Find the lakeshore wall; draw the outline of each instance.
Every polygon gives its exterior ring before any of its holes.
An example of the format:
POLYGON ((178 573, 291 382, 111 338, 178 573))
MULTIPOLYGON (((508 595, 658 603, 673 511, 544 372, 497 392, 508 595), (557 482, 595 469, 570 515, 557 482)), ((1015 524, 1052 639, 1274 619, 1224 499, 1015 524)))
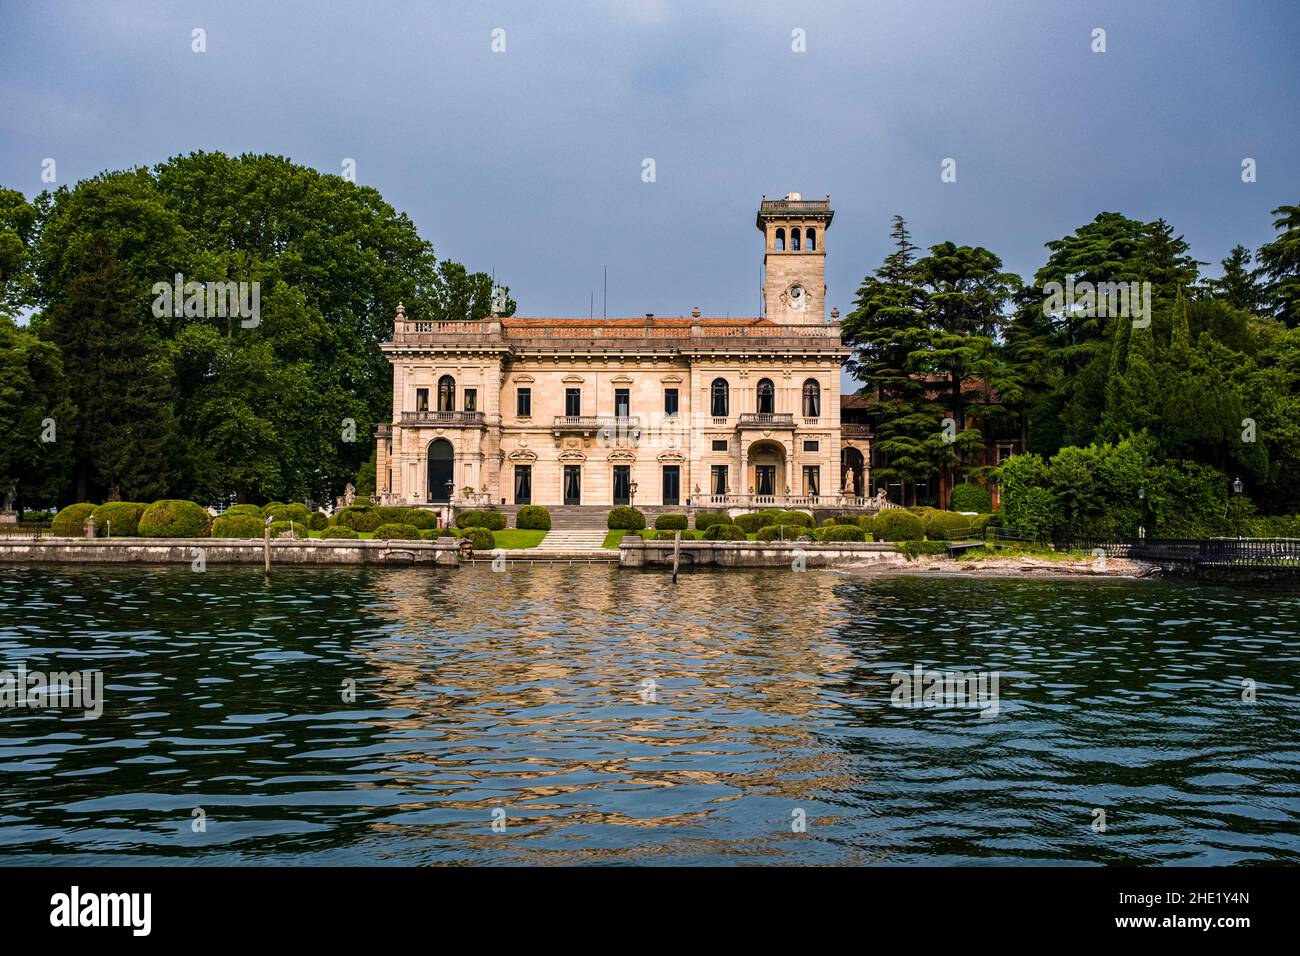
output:
MULTIPOLYGON (((192 538, 160 539, 122 538, 115 539, 47 538, 40 541, 0 538, 0 563, 81 563, 189 565, 201 557, 206 564, 234 564, 261 565, 264 561, 264 542, 257 539, 192 538)), ((422 541, 359 539, 315 540, 281 540, 270 542, 272 566, 347 565, 368 565, 383 566, 416 564, 454 566, 459 563, 457 545, 452 540, 422 541)))
MULTIPOLYGON (((860 566, 865 564, 892 565, 906 565, 908 559, 889 542, 840 542, 830 543, 808 542, 700 541, 680 541, 679 563, 681 568, 700 567, 789 567, 800 559, 809 568, 860 566)), ((632 568, 654 567, 659 569, 673 565, 674 541, 648 541, 624 538, 619 549, 620 566, 632 568)))

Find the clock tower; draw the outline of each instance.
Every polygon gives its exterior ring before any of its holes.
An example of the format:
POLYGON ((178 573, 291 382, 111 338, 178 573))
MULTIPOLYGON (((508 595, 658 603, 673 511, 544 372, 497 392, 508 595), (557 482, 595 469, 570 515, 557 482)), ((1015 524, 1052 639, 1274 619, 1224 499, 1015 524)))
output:
POLYGON ((823 324, 825 320, 825 234, 833 217, 828 195, 824 200, 803 200, 801 193, 788 193, 784 199, 774 200, 761 199, 756 225, 764 234, 765 247, 764 256, 763 304, 765 317, 778 324, 823 324))

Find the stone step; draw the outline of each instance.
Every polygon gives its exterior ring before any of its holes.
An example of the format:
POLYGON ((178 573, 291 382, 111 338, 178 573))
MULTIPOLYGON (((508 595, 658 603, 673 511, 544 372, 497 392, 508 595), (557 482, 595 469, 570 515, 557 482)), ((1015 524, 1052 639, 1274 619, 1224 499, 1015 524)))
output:
POLYGON ((583 530, 573 529, 554 529, 548 533, 534 550, 545 551, 570 551, 601 550, 606 536, 606 530, 600 529, 583 530))

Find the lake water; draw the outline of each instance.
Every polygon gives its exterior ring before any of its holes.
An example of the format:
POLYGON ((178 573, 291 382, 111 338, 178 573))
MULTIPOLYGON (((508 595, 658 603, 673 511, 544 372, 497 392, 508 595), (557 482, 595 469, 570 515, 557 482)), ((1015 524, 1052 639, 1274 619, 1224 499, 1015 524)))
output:
POLYGON ((56 709, 0 709, 0 863, 356 864, 1300 864, 1300 597, 1146 581, 878 576, 765 570, 685 574, 675 587, 664 573, 620 572, 610 567, 513 566, 501 574, 482 566, 457 570, 277 569, 268 582, 258 569, 0 568, 0 667, 103 671, 106 700, 99 720, 56 709), (894 706, 892 675, 917 667, 997 674, 997 711, 894 706), (1254 681, 1255 702, 1243 700, 1244 681, 1254 681))

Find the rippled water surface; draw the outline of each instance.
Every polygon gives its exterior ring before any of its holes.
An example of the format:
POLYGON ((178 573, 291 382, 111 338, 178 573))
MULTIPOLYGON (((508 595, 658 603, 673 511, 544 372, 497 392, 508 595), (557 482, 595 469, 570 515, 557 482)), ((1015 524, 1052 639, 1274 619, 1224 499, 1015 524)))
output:
POLYGON ((103 669, 107 702, 97 721, 61 710, 0 710, 0 863, 663 864, 1300 863, 1299 598, 1151 582, 885 577, 770 571, 688 574, 674 587, 664 575, 584 566, 454 570, 277 569, 269 582, 257 570, 133 568, 0 568, 0 664, 48 670, 103 669), (999 672, 1000 713, 891 707, 891 674, 914 666, 999 672), (1257 702, 1243 702, 1243 679, 1255 681, 1257 702), (1106 811, 1106 832, 1093 831, 1096 809, 1106 811))

